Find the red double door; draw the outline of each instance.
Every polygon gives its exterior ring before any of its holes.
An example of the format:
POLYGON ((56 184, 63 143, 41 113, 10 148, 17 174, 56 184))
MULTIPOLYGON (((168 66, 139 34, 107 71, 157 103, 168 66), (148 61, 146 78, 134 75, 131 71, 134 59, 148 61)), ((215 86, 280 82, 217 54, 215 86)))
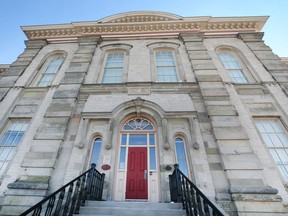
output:
POLYGON ((128 165, 126 187, 126 199, 148 199, 148 180, 147 159, 147 148, 145 147, 129 147, 128 152, 128 165))

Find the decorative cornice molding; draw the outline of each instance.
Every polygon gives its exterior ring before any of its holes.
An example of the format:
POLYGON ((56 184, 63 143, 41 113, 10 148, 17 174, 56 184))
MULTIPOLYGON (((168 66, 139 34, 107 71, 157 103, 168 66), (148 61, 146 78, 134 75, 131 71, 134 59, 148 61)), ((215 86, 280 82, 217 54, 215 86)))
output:
POLYGON ((84 36, 92 36, 97 35, 102 36, 115 36, 140 35, 153 35, 178 34, 184 32, 199 32, 207 34, 220 34, 227 33, 227 34, 243 32, 260 32, 268 18, 267 16, 243 17, 228 17, 224 18, 210 17, 182 17, 166 13, 156 12, 131 12, 129 13, 120 14, 104 18, 95 22, 77 22, 68 24, 33 26, 23 26, 22 29, 28 38, 30 40, 43 39, 72 38, 84 36))
POLYGON ((0 64, 0 76, 4 73, 8 71, 10 66, 10 64, 0 64))

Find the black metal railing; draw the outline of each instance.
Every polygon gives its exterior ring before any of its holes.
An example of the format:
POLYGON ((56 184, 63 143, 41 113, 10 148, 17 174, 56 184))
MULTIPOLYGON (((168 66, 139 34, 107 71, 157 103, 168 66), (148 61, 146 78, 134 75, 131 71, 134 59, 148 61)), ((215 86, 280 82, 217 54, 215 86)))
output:
POLYGON ((170 193, 171 197, 171 201, 179 203, 182 202, 183 207, 186 211, 187 216, 224 216, 225 214, 220 211, 218 207, 217 207, 192 183, 179 169, 178 165, 175 163, 175 169, 173 173, 169 177, 170 193))
POLYGON ((105 174, 102 174, 95 169, 96 165, 92 164, 90 169, 85 172, 56 191, 45 198, 41 201, 24 212, 19 216, 24 216, 29 215, 38 216, 43 215, 48 216, 52 215, 59 216, 71 215, 79 213, 80 206, 85 204, 85 200, 102 200, 102 196, 105 174))

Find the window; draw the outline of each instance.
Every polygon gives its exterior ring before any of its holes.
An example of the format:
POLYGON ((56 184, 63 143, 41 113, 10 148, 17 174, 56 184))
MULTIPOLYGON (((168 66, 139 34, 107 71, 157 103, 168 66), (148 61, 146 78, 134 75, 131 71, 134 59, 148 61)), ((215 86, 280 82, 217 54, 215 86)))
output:
POLYGON ((148 120, 143 118, 137 118, 139 117, 128 120, 124 125, 123 125, 121 133, 121 145, 120 150, 119 169, 125 169, 126 165, 126 155, 129 147, 145 147, 147 148, 147 152, 149 156, 149 169, 153 171, 157 169, 156 160, 156 148, 155 133, 155 129, 152 123, 148 120))
POLYGON ((0 142, 0 176, 2 176, 6 169, 10 160, 11 160, 16 150, 16 148, 20 142, 28 126, 29 122, 30 121, 21 120, 18 121, 14 121, 9 124, 6 130, 2 136, 0 142))
POLYGON ((178 137, 178 138, 175 139, 175 146, 176 150, 177 162, 179 166, 180 171, 187 176, 188 176, 188 169, 186 157, 185 148, 185 144, 183 139, 178 137))
POLYGON ((267 119, 263 120, 255 120, 256 125, 258 130, 261 135, 264 142, 268 148, 270 153, 272 156, 285 181, 288 181, 288 138, 287 131, 283 126, 281 122, 277 119, 267 119))
POLYGON ((40 73, 38 78, 36 81, 36 86, 41 87, 45 87, 49 85, 50 85, 58 71, 59 71, 61 66, 65 59, 63 55, 53 55, 52 57, 48 58, 48 59, 44 64, 42 68, 40 69, 40 73))
POLYGON ((221 51, 218 55, 231 80, 236 83, 249 83, 249 81, 245 75, 242 66, 235 55, 227 51, 221 51))
POLYGON ((155 52, 156 60, 157 82, 178 82, 177 74, 176 71, 176 67, 174 59, 173 52, 168 50, 161 50, 155 52))
POLYGON ((93 163, 97 164, 95 165, 97 166, 99 162, 100 154, 102 143, 102 139, 100 138, 96 138, 94 141, 93 145, 93 149, 92 151, 90 163, 92 164, 93 163))
POLYGON ((102 83, 121 83, 123 82, 123 78, 124 60, 124 52, 115 52, 111 53, 108 53, 107 55, 103 78, 102 83))

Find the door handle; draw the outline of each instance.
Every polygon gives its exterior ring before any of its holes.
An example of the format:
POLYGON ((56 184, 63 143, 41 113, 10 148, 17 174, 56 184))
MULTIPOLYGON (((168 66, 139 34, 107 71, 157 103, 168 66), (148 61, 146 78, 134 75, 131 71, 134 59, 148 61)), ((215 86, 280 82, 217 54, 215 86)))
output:
POLYGON ((147 175, 148 171, 146 170, 144 170, 144 179, 146 180, 147 179, 147 175))

